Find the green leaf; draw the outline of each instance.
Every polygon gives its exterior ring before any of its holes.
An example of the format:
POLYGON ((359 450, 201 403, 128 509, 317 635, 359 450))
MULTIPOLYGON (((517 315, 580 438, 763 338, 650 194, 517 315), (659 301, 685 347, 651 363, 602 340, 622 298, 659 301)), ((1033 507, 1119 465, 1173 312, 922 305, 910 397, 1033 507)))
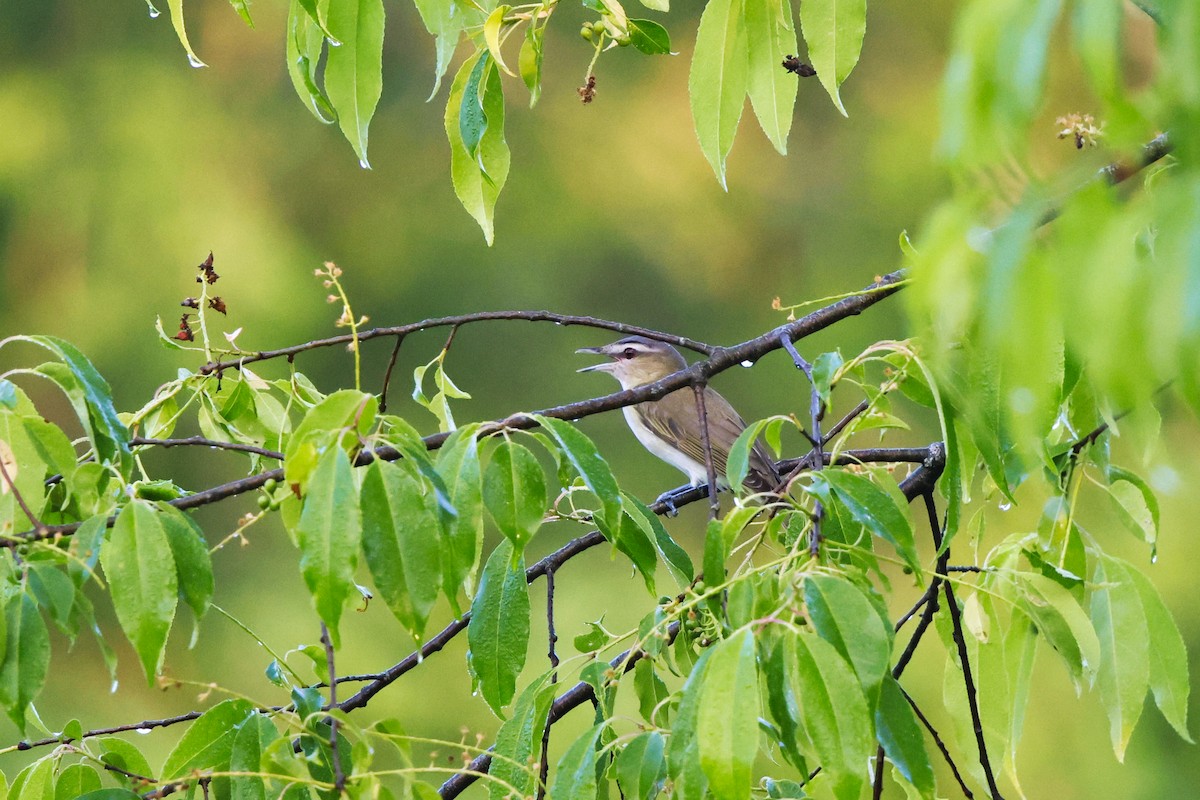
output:
POLYGON ((1070 673, 1078 691, 1086 684, 1091 685, 1101 660, 1100 643, 1089 619, 1070 591, 1051 578, 1035 573, 1014 573, 1022 591, 1019 606, 1036 626, 1039 631, 1062 658, 1070 673))
POLYGON ((58 776, 55 787, 54 800, 74 800, 91 792, 99 790, 101 786, 100 778, 95 769, 89 765, 78 763, 65 766, 58 776))
POLYGON ((476 156, 478 146, 487 128, 487 120, 482 101, 481 87, 485 82, 485 76, 493 57, 490 50, 487 54, 480 56, 474 65, 465 85, 459 110, 459 130, 462 142, 467 151, 472 157, 476 156))
POLYGON ((159 506, 163 526, 174 560, 180 594, 192 611, 198 621, 204 616, 210 605, 214 589, 214 581, 211 558, 203 532, 190 516, 165 503, 159 506))
POLYGON ((628 22, 628 30, 631 45, 640 51, 649 55, 656 55, 671 54, 671 45, 669 33, 662 25, 651 20, 630 18, 628 22))
POLYGON ((318 614, 328 627, 335 646, 339 643, 338 623, 347 600, 354 592, 354 577, 362 529, 358 493, 352 467, 346 453, 339 448, 330 447, 318 460, 303 503, 295 534, 301 554, 300 567, 318 614))
POLYGON ((161 666, 167 638, 177 605, 177 573, 169 542, 160 514, 144 502, 132 501, 119 513, 107 539, 102 546, 100 560, 109 584, 114 606, 121 626, 138 654, 149 685, 152 685, 161 666))
POLYGON ((668 568, 672 573, 681 587, 689 586, 694 578, 694 568, 689 555, 670 535, 657 516, 640 500, 622 492, 625 511, 648 535, 652 535, 656 546, 668 568))
POLYGON ((697 716, 697 732, 701 768, 708 779, 710 792, 718 800, 743 800, 750 795, 751 770, 758 748, 759 683, 755 660, 754 636, 749 629, 745 629, 716 645, 706 671, 697 716))
POLYGON ((616 480, 608 464, 599 453, 591 439, 570 423, 553 418, 535 415, 534 419, 549 432, 576 473, 583 479, 586 487, 604 504, 600 522, 615 528, 619 523, 623 509, 623 499, 616 480))
POLYGON ((704 650, 694 665, 683 687, 668 749, 668 771, 674 783, 674 797, 678 800, 704 800, 708 795, 707 777, 702 769, 698 729, 699 713, 703 691, 706 685, 708 664, 716 648, 711 647, 704 650))
MULTIPOLYGON (((230 755, 229 768, 232 773, 255 773, 263 771, 262 756, 269 746, 280 738, 275 726, 264 714, 253 711, 238 727, 233 739, 230 755)), ((230 800, 267 800, 266 785, 264 779, 252 774, 235 774, 230 777, 230 800)))
POLYGON ((732 446, 727 460, 726 471, 726 478, 729 484, 736 491, 740 490, 743 482, 749 471, 749 461, 754 445, 766 430, 770 439, 769 431, 773 429, 777 431, 779 426, 789 418, 777 416, 756 421, 745 428, 739 435, 732 446))
POLYGON ((666 773, 666 766, 664 754, 665 744, 663 736, 658 731, 647 731, 637 736, 626 745, 617 756, 614 765, 618 784, 624 797, 628 800, 652 800, 661 790, 666 773))
POLYGON ((824 574, 811 574, 804 581, 804 599, 814 628, 821 637, 832 645, 852 666, 867 697, 874 697, 882 680, 889 672, 891 654, 892 632, 872 603, 858 586, 839 576, 824 574))
POLYGON ((746 53, 747 34, 743 20, 743 0, 708 0, 702 14, 689 76, 689 92, 694 123, 701 149, 714 171, 722 187, 726 188, 725 163, 732 146, 745 101, 748 85, 748 63, 746 53))
POLYGON ((3 662, 0 662, 0 698, 13 722, 24 734, 26 709, 41 691, 47 675, 50 656, 49 636, 44 622, 32 597, 23 591, 9 597, 4 609, 6 636, 3 662))
MULTIPOLYGON (((101 760, 104 764, 116 767, 120 770, 142 776, 151 776, 153 773, 146 758, 135 745, 123 739, 115 737, 102 737, 89 741, 97 748, 101 760)), ((132 784, 131 779, 116 772, 109 772, 110 776, 114 777, 124 785, 128 786, 132 784)))
POLYGON ((783 70, 780 65, 786 55, 797 52, 798 48, 792 17, 791 3, 786 0, 743 0, 745 5, 745 25, 747 33, 748 69, 748 91, 752 107, 762 129, 779 153, 786 154, 787 138, 793 121, 793 111, 799 84, 797 77, 783 70))
POLYGON ((892 495, 867 478, 844 470, 828 469, 816 473, 810 490, 824 501, 829 502, 831 493, 847 509, 854 520, 865 527, 873 534, 892 544, 913 570, 919 575, 921 567, 916 551, 912 527, 903 507, 898 504, 892 495))
MULTIPOLYGON (((302 0, 291 0, 286 27, 286 58, 288 71, 295 91, 306 107, 321 123, 330 124, 336 121, 337 115, 323 91, 317 84, 317 68, 326 39, 322 26, 315 18, 315 14, 305 10, 302 0)), ((160 341, 173 342, 163 333, 160 341)))
POLYGON ((285 480, 300 494, 307 494, 307 484, 321 454, 331 447, 349 450, 357 447, 360 435, 366 434, 375 423, 379 401, 373 396, 354 390, 341 390, 321 399, 308 411, 289 439, 285 454, 285 480))
POLYGON ((1110 736, 1117 759, 1122 761, 1129 738, 1141 715, 1150 681, 1150 640, 1146 617, 1139 592, 1124 565, 1115 559, 1103 556, 1097 560, 1093 581, 1090 617, 1099 640, 1101 655, 1096 681, 1110 721, 1110 736))
POLYGON ((250 714, 255 714, 253 704, 244 699, 228 699, 217 704, 205 712, 191 724, 164 762, 161 774, 162 780, 182 777, 193 771, 228 769, 231 754, 238 729, 250 714))
POLYGON ((530 108, 534 107, 541 96, 541 79, 544 43, 544 26, 540 27, 531 23, 527 28, 526 34, 519 52, 519 69, 522 79, 530 92, 530 108))
POLYGON ((647 590, 653 596, 658 594, 655 585, 655 573, 657 566, 657 553, 654 545, 644 530, 632 516, 624 514, 621 518, 614 543, 617 549, 629 557, 632 563, 642 576, 647 590))
POLYGON ((22 341, 38 345, 54 353, 66 366, 71 380, 62 373, 43 371, 45 375, 55 381, 67 395, 100 461, 114 464, 127 476, 133 465, 129 447, 130 433, 120 420, 113 404, 111 388, 83 353, 67 341, 51 336, 14 336, 0 341, 0 347, 9 342, 22 341))
POLYGON ((800 7, 801 28, 808 48, 809 57, 819 79, 836 106, 843 115, 847 115, 840 97, 840 87, 858 62, 865 33, 866 15, 866 0, 805 0, 800 7))
POLYGON ((451 152, 451 172, 456 194, 463 206, 482 228, 488 246, 492 244, 494 237, 494 207, 507 178, 510 162, 510 152, 504 137, 504 104, 503 91, 499 72, 479 66, 488 58, 487 50, 479 50, 462 64, 451 86, 444 121, 451 152), (468 146, 460 122, 461 112, 467 99, 481 97, 480 103, 486 126, 475 146, 468 146), (486 74, 477 79, 478 95, 470 93, 468 83, 477 67, 486 74))
POLYGON ((238 14, 246 23, 249 27, 253 28, 254 24, 249 11, 248 4, 248 0, 230 0, 231 5, 238 14))
POLYGON ((376 460, 366 468, 361 489, 363 551, 376 586, 397 619, 420 641, 442 584, 440 553, 442 549, 442 532, 434 493, 405 470, 392 463, 376 460))
POLYGON ((107 533, 107 514, 100 514, 85 519, 71 538, 68 550, 72 557, 67 562, 68 573, 77 587, 81 586, 91 577, 98 561, 102 542, 107 533))
POLYGON ((382 59, 384 28, 384 9, 382 0, 334 0, 330 3, 327 21, 329 31, 341 42, 341 46, 328 48, 324 78, 326 92, 337 114, 340 128, 354 149, 363 168, 370 169, 367 157, 368 127, 382 92, 382 59))
POLYGON ((20 800, 54 800, 55 795, 54 778, 54 769, 56 765, 56 759, 52 756, 46 756, 30 765, 20 772, 14 780, 9 795, 20 800))
POLYGON ((785 758, 801 772, 807 772, 804 758, 798 748, 801 736, 799 703, 796 693, 796 663, 793 646, 784 639, 791 633, 783 633, 774 626, 768 626, 759 637, 759 655, 766 692, 767 708, 779 731, 777 744, 785 758))
POLYGON ((1158 503, 1153 491, 1146 481, 1136 474, 1122 468, 1110 465, 1106 471, 1108 491, 1116 517, 1130 533, 1146 542, 1150 546, 1152 559, 1156 556, 1160 519, 1158 503))
POLYGON ((523 556, 515 551, 511 542, 506 539, 498 545, 489 558, 481 575, 480 584, 471 608, 471 617, 468 627, 468 664, 481 694, 498 716, 502 716, 502 710, 513 698, 517 679, 524 665, 528 648, 530 604, 523 556))
POLYGON ((500 532, 519 549, 523 549, 540 527, 548 505, 545 483, 542 468, 534 455, 524 446, 506 439, 500 442, 492 453, 484 477, 483 494, 484 504, 500 532))
POLYGON ((483 508, 481 474, 476 436, 477 425, 470 425, 455 431, 445 442, 438 455, 437 470, 442 476, 457 514, 446 526, 446 549, 441 560, 445 592, 457 611, 458 593, 466 582, 470 594, 473 574, 480 557, 483 533, 483 508))
POLYGON ((123 788, 106 788, 90 792, 80 796, 75 800, 141 800, 141 796, 131 790, 123 788))
POLYGON ((634 686, 639 705, 639 711, 644 719, 652 724, 665 726, 670 707, 665 701, 669 698, 670 693, 664 681, 660 678, 652 660, 644 658, 636 663, 634 670, 634 686))
POLYGON ((535 757, 547 722, 547 714, 554 698, 555 684, 550 682, 551 673, 547 672, 524 688, 514 704, 511 717, 502 724, 497 732, 494 753, 489 775, 497 780, 489 783, 489 800, 506 800, 509 796, 508 784, 514 786, 523 797, 533 793, 537 775, 526 766, 535 757))
POLYGON ((1175 622, 1156 589, 1146 576, 1126 563, 1126 570, 1138 593, 1144 611, 1149 642, 1150 687, 1156 704, 1165 718, 1186 742, 1193 742, 1187 727, 1188 698, 1190 686, 1186 647, 1175 622))
POLYGON ((208 66, 196 56, 190 43, 186 29, 183 6, 183 0, 167 0, 171 21, 179 40, 186 52, 189 63, 192 67, 203 67, 208 66))
POLYGON ((29 563, 28 584, 39 606, 46 609, 57 627, 73 641, 76 630, 72 624, 72 611, 75 601, 76 587, 66 573, 56 565, 44 562, 29 563))
POLYGON ((484 39, 490 55, 498 67, 511 76, 516 77, 515 73, 504 63, 501 50, 501 34, 505 25, 504 17, 511 10, 511 6, 501 3, 488 16, 484 23, 483 28, 484 39))
POLYGON ((875 747, 871 728, 867 702, 858 683, 852 676, 848 665, 831 645, 816 635, 802 634, 792 638, 796 662, 797 696, 800 702, 802 727, 824 770, 828 772, 836 796, 842 800, 857 800, 864 783, 864 768, 875 747))
POLYGON ((888 675, 883 682, 875 714, 875 722, 877 737, 887 756, 901 773, 918 791, 923 798, 933 798, 935 789, 934 776, 927 750, 924 745, 924 734, 902 689, 895 679, 888 675))
POLYGON ((605 729, 607 722, 601 722, 588 730, 570 745, 557 764, 549 791, 549 800, 595 800, 597 796, 596 757, 596 747, 601 735, 605 729))
POLYGON ((455 0, 415 0, 415 4, 427 31, 436 38, 436 46, 435 83, 428 99, 432 100, 439 90, 441 82, 454 55, 466 17, 464 11, 455 0))

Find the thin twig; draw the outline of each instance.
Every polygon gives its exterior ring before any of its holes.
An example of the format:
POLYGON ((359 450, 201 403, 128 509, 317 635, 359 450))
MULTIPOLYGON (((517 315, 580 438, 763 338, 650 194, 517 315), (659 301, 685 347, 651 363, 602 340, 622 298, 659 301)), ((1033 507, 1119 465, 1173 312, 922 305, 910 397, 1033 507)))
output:
POLYGON ((875 769, 873 779, 873 791, 872 796, 873 800, 881 800, 883 790, 884 768, 885 758, 883 745, 878 745, 875 760, 875 769))
MULTIPOLYGON (((815 472, 820 470, 824 464, 824 439, 821 432, 821 424, 823 413, 823 402, 814 375, 813 365, 803 358, 790 339, 782 333, 779 340, 791 357, 796 367, 804 373, 810 384, 810 403, 811 439, 815 444, 810 456, 811 469, 815 472)), ((814 560, 819 554, 821 538, 821 525, 825 510, 820 500, 814 502, 812 517, 812 526, 809 537, 809 554, 814 560)), ((783 485, 791 481, 790 475, 783 485)))
POLYGON ((705 391, 706 385, 703 381, 692 384, 701 433, 709 500, 709 519, 713 520, 719 515, 720 503, 718 494, 717 477, 713 457, 712 446, 705 399, 705 391))
MULTIPOLYGON (((550 680, 550 684, 556 684, 558 680, 558 669, 560 661, 556 651, 557 638, 554 622, 554 596, 555 588, 554 579, 555 573, 552 567, 545 572, 547 600, 548 656, 552 669, 550 680)), ((545 797, 549 771, 549 749, 551 726, 547 723, 542 733, 539 763, 539 772, 537 792, 537 800, 541 800, 545 797)))
POLYGON ((163 439, 140 437, 133 437, 130 442, 130 446, 154 446, 166 448, 185 446, 200 446, 223 450, 251 453, 275 460, 281 460, 285 457, 283 453, 247 444, 220 441, 209 439, 198 435, 185 438, 163 439))
MULTIPOLYGON (((707 355, 716 350, 714 346, 691 339, 637 326, 587 316, 567 315, 540 310, 482 312, 428 319, 405 325, 376 328, 359 332, 357 338, 360 342, 382 337, 403 336, 423 330, 488 321, 505 320, 540 322, 550 322, 563 326, 583 326, 613 331, 629 335, 638 335, 664 342, 707 355)), ((198 373, 204 375, 228 369, 239 369, 246 364, 278 358, 292 359, 300 353, 322 348, 339 346, 351 343, 355 337, 347 334, 278 349, 248 354, 226 361, 211 362, 199 368, 198 373)))
POLYGON ((4 458, 0 454, 0 477, 13 495, 20 508, 34 526, 34 530, 39 533, 45 532, 47 528, 28 506, 15 484, 15 482, 10 475, 4 462, 4 458))
POLYGON ((911 696, 901 686, 901 690, 919 720, 930 734, 946 762, 949 766, 965 797, 969 800, 973 800, 974 796, 959 771, 945 744, 932 724, 924 714, 911 696))
POLYGON ((851 422, 863 413, 869 408, 869 403, 865 400, 859 402, 856 406, 841 419, 831 427, 824 437, 824 442, 827 443, 832 440, 851 422))
POLYGON ((380 413, 384 413, 387 408, 387 399, 392 373, 396 363, 400 349, 405 337, 403 333, 396 336, 396 341, 390 356, 385 372, 381 389, 379 408, 380 413))
MULTIPOLYGON (((340 721, 331 713, 328 718, 330 726, 330 737, 331 761, 334 774, 334 789, 338 795, 342 794, 345 786, 345 775, 343 771, 338 744, 340 721)), ((329 678, 329 709, 337 708, 337 687, 334 649, 326 624, 321 622, 321 641, 325 650, 326 662, 329 678)))

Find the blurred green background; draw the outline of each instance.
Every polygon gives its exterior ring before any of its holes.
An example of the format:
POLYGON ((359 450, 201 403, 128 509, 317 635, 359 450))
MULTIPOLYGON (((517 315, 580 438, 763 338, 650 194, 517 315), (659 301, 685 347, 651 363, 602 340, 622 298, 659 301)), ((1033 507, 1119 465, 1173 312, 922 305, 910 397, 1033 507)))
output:
MULTIPOLYGON (((937 95, 955 3, 872 6, 862 61, 842 91, 851 118, 841 119, 815 80, 802 81, 787 158, 776 155, 752 119, 745 119, 729 165, 729 194, 720 189, 696 144, 685 90, 699 2, 685 2, 665 20, 680 56, 650 58, 625 49, 600 58, 597 101, 583 107, 576 93, 592 51, 576 34, 584 9, 566 3, 549 26, 543 100, 531 111, 523 85, 505 79, 513 172, 497 206, 497 242, 491 249, 453 195, 441 116, 446 88, 428 105, 434 47, 410 4, 389 2, 383 98, 371 129, 371 171, 364 171, 336 128, 318 125, 292 92, 283 64, 283 2, 252 5, 257 29, 247 28, 224 1, 188 4, 188 33, 207 69, 191 69, 165 15, 153 21, 142 4, 9 1, 0 10, 0 333, 49 333, 75 341, 111 382, 121 410, 134 410, 193 359, 161 348, 152 329, 156 314, 173 331, 199 262, 213 250, 232 329, 245 349, 272 348, 333 334, 337 312, 312 272, 325 259, 339 263, 355 309, 380 326, 484 309, 539 308, 617 319, 727 345, 784 321, 770 306, 855 290, 899 264, 899 231, 915 229, 952 182, 933 156, 938 133, 937 95)), ((1074 695, 1065 672, 1043 647, 1019 759, 1024 790, 1036 797, 1192 798, 1200 784, 1200 757, 1148 708, 1122 767, 1113 758, 1100 704, 1074 695)), ((446 363, 450 375, 475 398, 455 406, 458 420, 483 419, 600 394, 613 388, 603 377, 575 375, 575 348, 609 340, 601 332, 513 322, 463 328, 446 363)), ((217 602, 280 651, 318 640, 317 627, 283 528, 271 520, 216 554, 217 602)), ((1198 516, 1195 420, 1168 410, 1149 476, 1162 493, 1164 533, 1157 565, 1131 540, 1111 547, 1148 570, 1180 624, 1195 664, 1200 645, 1200 608, 1192 576, 1198 548, 1190 522, 1198 516)), ((52 730, 76 716, 89 728, 159 717, 198 707, 199 686, 147 691, 130 650, 101 603, 107 633, 122 658, 120 686, 114 694, 94 643, 82 635, 71 654, 56 637, 51 680, 38 706, 52 730)), ((374 700, 368 717, 398 716, 413 735, 488 744, 497 724, 480 699, 470 697, 461 641, 374 700)), ((262 673, 270 657, 214 612, 189 652, 189 620, 178 620, 166 672, 183 681, 207 681, 275 703, 262 673)), ((611 630, 625 630, 653 603, 627 569, 598 551, 567 566, 559 582, 561 647, 603 613, 611 630)), ((754 370, 723 374, 717 384, 749 418, 804 411, 808 390, 786 359, 774 355, 754 370)), ((381 602, 347 619, 341 673, 382 670, 412 648, 381 602)), ((622 483, 649 500, 680 478, 640 450, 616 414, 582 423, 607 453, 622 483)), ((807 356, 838 347, 849 356, 876 339, 906 335, 901 305, 892 301, 801 345, 807 356)), ((1053 117, 1087 107, 1073 64, 1060 58, 1033 169, 1045 175, 1078 156, 1053 137, 1053 117)), ((245 463, 229 455, 179 451, 151 456, 148 465, 194 489, 239 475, 245 463)), ((434 356, 445 338, 439 331, 406 340, 393 385, 394 409, 430 431, 433 418, 407 400, 412 368, 434 356)), ((326 391, 350 384, 353 364, 346 352, 328 350, 305 355, 296 363, 326 391)), ((906 677, 929 709, 940 700, 942 650, 930 641, 906 677)), ((249 496, 200 513, 211 543, 226 535, 255 501, 249 496)), ((363 388, 376 390, 391 343, 367 344, 363 388)), ((704 510, 693 507, 672 526, 695 555, 704 510)), ((1031 528, 1038 508, 996 512, 995 532, 1031 528)), ((579 532, 560 524, 542 531, 533 550, 545 553, 579 532)), ((164 755, 179 729, 136 738, 148 752, 164 755)), ((937 435, 927 419, 894 443, 921 445, 937 435)), ((1151 61, 1144 29, 1132 29, 1134 66, 1151 61)), ((1003 201, 1022 176, 985 176, 1003 201)), ((0 353, 0 370, 37 357, 11 348, 0 353)), ((428 757, 444 767, 460 757, 453 746, 428 757)), ((0 723, 0 746, 19 737, 8 721, 0 723)), ((9 755, 0 764, 11 779, 21 759, 9 755)), ((49 416, 59 401, 39 393, 49 416)), ((1122 453, 1140 468, 1141 448, 1122 453)))

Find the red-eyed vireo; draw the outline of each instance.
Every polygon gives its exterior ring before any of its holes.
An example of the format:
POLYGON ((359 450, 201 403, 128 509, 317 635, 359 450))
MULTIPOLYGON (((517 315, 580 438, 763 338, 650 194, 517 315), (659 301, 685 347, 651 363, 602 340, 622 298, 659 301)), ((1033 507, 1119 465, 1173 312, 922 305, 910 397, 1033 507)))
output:
MULTIPOLYGON (((685 387, 657 399, 622 408, 628 424, 639 441, 653 454, 685 473, 693 486, 705 485, 708 481, 700 419, 695 394, 691 387, 685 387)), ((582 368, 579 372, 597 371, 609 373, 619 381, 623 389, 649 384, 687 367, 687 363, 675 348, 667 344, 639 336, 630 336, 605 346, 580 349, 576 352, 610 357, 611 361, 582 368)), ((707 385, 704 390, 704 402, 713 464, 720 487, 729 488, 725 475, 728 456, 735 441, 746 427, 744 421, 725 398, 707 385)), ((760 439, 754 444, 744 485, 753 492, 772 492, 778 488, 779 474, 763 443, 760 439)))

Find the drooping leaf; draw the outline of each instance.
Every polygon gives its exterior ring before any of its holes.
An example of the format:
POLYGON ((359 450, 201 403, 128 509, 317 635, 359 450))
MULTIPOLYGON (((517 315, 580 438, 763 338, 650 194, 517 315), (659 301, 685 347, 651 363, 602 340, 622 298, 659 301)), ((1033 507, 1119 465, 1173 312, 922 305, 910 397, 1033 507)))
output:
POLYGON ((204 616, 210 604, 214 589, 214 579, 210 554, 202 531, 192 518, 166 503, 159 504, 163 526, 173 557, 180 594, 198 620, 204 616))
POLYGON ((253 712, 240 724, 234 736, 230 754, 229 769, 234 774, 230 776, 230 800, 267 800, 266 784, 263 778, 251 773, 262 772, 262 757, 270 745, 279 739, 279 734, 274 724, 262 713, 253 712))
POLYGON ((471 617, 468 627, 468 664, 483 697, 498 716, 502 716, 502 710, 513 698, 517 679, 524 665, 528 648, 530 604, 525 574, 525 561, 508 539, 498 545, 489 558, 481 575, 479 587, 471 608, 471 617))
POLYGON ((459 429, 449 437, 438 454, 437 471, 441 474, 456 512, 446 529, 446 548, 441 559, 445 591, 453 607, 458 608, 458 594, 466 582, 469 593, 472 589, 472 576, 480 557, 483 533, 483 508, 481 474, 476 436, 477 425, 470 425, 459 429))
POLYGON ((851 670, 832 645, 815 635, 803 634, 789 639, 795 646, 797 688, 796 693, 800 704, 802 726, 822 766, 829 774, 835 795, 841 800, 856 800, 864 782, 864 768, 875 746, 866 702, 859 684, 851 675, 851 670))
POLYGON ((382 0, 337 0, 330 3, 327 21, 328 29, 342 44, 328 49, 324 77, 327 95, 337 113, 340 128, 354 149, 363 168, 370 168, 367 157, 368 129, 382 90, 382 60, 384 29, 384 9, 382 0))
POLYGON ((101 549, 100 558, 109 585, 118 619, 139 657, 150 686, 161 665, 167 638, 177 605, 177 572, 169 541, 159 513, 143 501, 134 501, 122 509, 101 549))
POLYGON ((693 666, 690 674, 681 691, 681 695, 668 748, 668 771, 674 783, 674 796, 679 800, 703 800, 707 795, 708 781, 701 765, 701 755, 699 739, 699 711, 709 662, 716 648, 706 648, 693 666))
POLYGON ((744 23, 743 0, 708 0, 702 13, 689 78, 689 93, 694 123, 703 153, 713 169, 722 187, 726 188, 726 159, 731 149, 745 102, 748 85, 748 63, 746 53, 746 29, 744 23))
POLYGON ((525 766, 535 755, 547 722, 547 714, 554 697, 555 684, 549 681, 551 673, 547 672, 524 688, 514 704, 511 717, 502 724, 497 733, 493 760, 488 773, 498 781, 489 783, 489 800, 505 800, 510 795, 506 784, 514 786, 524 796, 533 791, 536 779, 535 774, 525 766))
POLYGON ((332 446, 317 460, 294 533, 301 553, 300 568, 318 614, 327 626, 335 646, 339 643, 338 623, 347 600, 354 592, 354 576, 362 529, 358 491, 349 458, 343 450, 332 446))
POLYGON ((6 635, 4 639, 4 657, 0 665, 0 697, 10 718, 19 729, 25 731, 25 710, 41 691, 47 677, 50 655, 50 643, 45 623, 33 598, 25 592, 19 592, 8 598, 4 610, 6 635))
POLYGON ((519 54, 519 69, 522 79, 530 92, 530 108, 534 107, 540 98, 541 92, 541 80, 544 44, 544 26, 529 24, 519 54))
POLYGON ((475 147, 468 147, 460 125, 461 111, 471 75, 484 59, 489 59, 486 50, 481 50, 464 62, 452 83, 445 114, 445 127, 451 150, 451 172, 456 194, 463 206, 479 224, 490 247, 494 238, 494 212, 496 201, 508 175, 510 160, 510 152, 504 137, 504 97, 499 73, 493 69, 481 68, 486 74, 479 79, 479 95, 486 127, 475 147))
POLYGON ((1070 591, 1054 580, 1043 575, 1031 573, 1016 573, 1022 592, 1020 607, 1067 665, 1077 689, 1092 683, 1101 660, 1100 643, 1086 614, 1070 591))
POLYGON ((814 574, 807 577, 804 584, 804 599, 814 627, 818 634, 832 645, 852 666, 867 697, 874 696, 890 665, 892 632, 875 607, 861 589, 846 579, 834 575, 814 574))
POLYGON ((442 528, 432 490, 425 491, 417 479, 395 464, 377 460, 366 468, 361 489, 363 551, 375 583, 384 600, 400 622, 420 641, 427 621, 442 586, 440 555, 442 548, 442 528))
POLYGON ((751 768, 758 749, 759 682, 755 661, 754 637, 748 628, 717 644, 707 666, 697 716, 697 734, 701 767, 708 780, 709 791, 719 800, 742 800, 750 794, 751 768))
POLYGON ((558 762, 549 791, 549 800, 595 800, 597 789, 596 762, 596 747, 601 735, 607 726, 607 722, 601 722, 588 730, 571 744, 558 762))
POLYGON ((1150 686, 1156 704, 1165 718, 1185 741, 1193 742, 1187 726, 1188 697, 1191 690, 1186 648, 1175 622, 1156 589, 1146 576, 1126 563, 1126 572, 1132 580, 1140 598, 1145 617, 1149 643, 1150 686))
POLYGON ((1110 736, 1117 758, 1122 761, 1129 738, 1141 715, 1150 683, 1150 641, 1146 618, 1139 591, 1122 563, 1109 557, 1101 557, 1097 562, 1093 578, 1094 588, 1091 595, 1090 617, 1100 643, 1100 660, 1096 680, 1110 723, 1110 736))
POLYGON ((256 714, 251 703, 243 699, 229 699, 221 702, 206 711, 190 725, 164 763, 161 775, 165 779, 182 777, 195 770, 228 770, 231 754, 239 728, 251 714, 256 714))
POLYGON ((544 477, 541 466, 534 455, 525 446, 503 439, 492 453, 484 477, 483 494, 484 504, 500 532, 519 550, 523 549, 540 527, 548 504, 544 477))
POLYGON ((917 575, 921 567, 915 548, 914 535, 911 524, 904 510, 889 493, 865 477, 844 470, 828 469, 815 474, 811 491, 826 501, 830 500, 831 491, 850 513, 854 520, 865 527, 873 534, 891 543, 917 575))
POLYGON ((168 8, 172 23, 181 44, 184 48, 190 65, 194 67, 207 67, 195 54, 188 38, 184 16, 183 0, 167 0, 168 8))
POLYGON ((615 764, 616 778, 624 797, 628 800, 652 800, 660 791, 666 775, 665 744, 662 734, 656 731, 647 731, 638 735, 627 744, 616 757, 615 764))
POLYGON ((923 798, 933 798, 935 786, 933 770, 924 742, 924 734, 903 691, 895 679, 888 675, 883 681, 878 703, 875 712, 875 723, 877 736, 887 756, 923 798))
POLYGON ((610 468, 589 438, 570 423, 550 417, 535 416, 536 420, 550 433, 573 468, 584 481, 585 485, 603 504, 602 521, 613 527, 619 523, 623 505, 623 499, 616 480, 610 468))
MULTIPOLYGON (((324 92, 317 84, 318 63, 327 37, 314 13, 307 11, 302 0, 291 0, 286 27, 286 59, 288 71, 295 91, 309 111, 322 123, 331 124, 336 121, 337 115, 324 92)), ((165 341, 172 341, 164 335, 165 341)))
POLYGON ((781 69, 780 65, 786 56, 798 50, 790 3, 777 0, 745 0, 745 25, 747 34, 748 72, 748 91, 752 107, 762 129, 779 153, 786 154, 786 145, 793 118, 793 110, 798 90, 798 78, 781 69))
POLYGON ((840 97, 840 87, 858 62, 865 33, 866 19, 866 0, 805 0, 800 7, 801 28, 807 45, 810 59, 819 79, 836 106, 843 115, 847 115, 840 97))
POLYGON ((415 4, 427 31, 436 37, 435 83, 428 99, 431 100, 436 95, 456 49, 466 17, 465 10, 459 7, 457 0, 415 0, 415 4))

